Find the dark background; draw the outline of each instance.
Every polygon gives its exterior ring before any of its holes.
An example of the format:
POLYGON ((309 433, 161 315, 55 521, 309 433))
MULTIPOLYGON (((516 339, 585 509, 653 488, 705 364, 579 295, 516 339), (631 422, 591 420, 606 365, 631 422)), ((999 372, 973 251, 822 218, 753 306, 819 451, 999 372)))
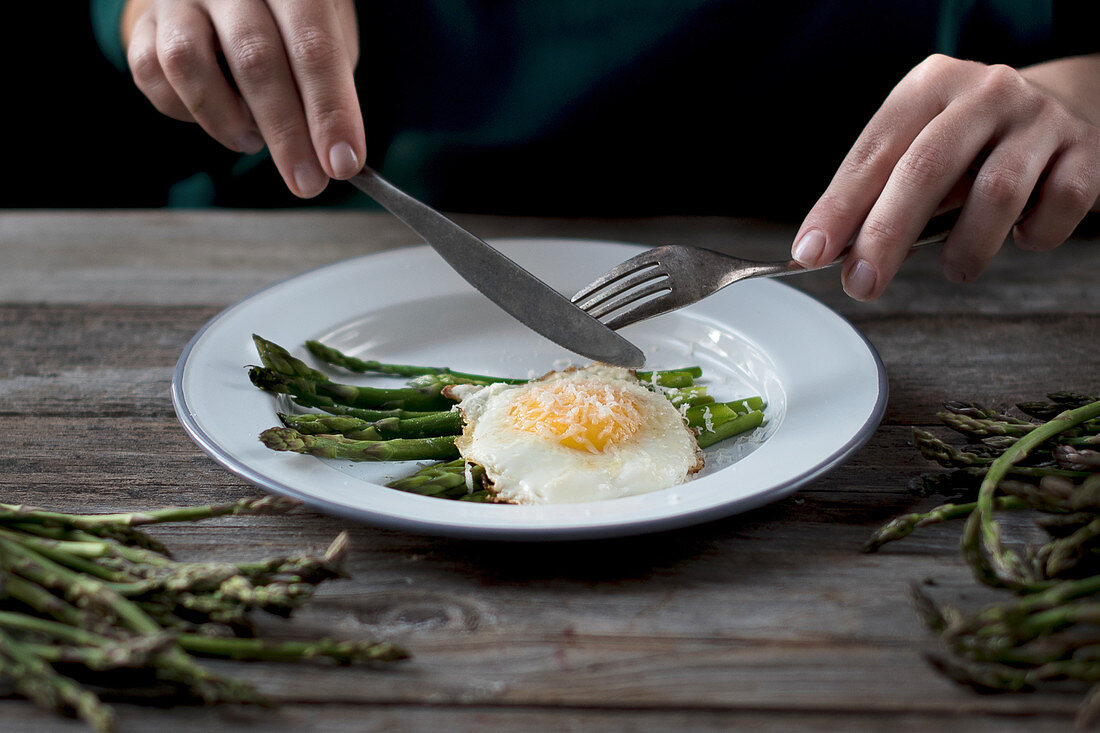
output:
MULTIPOLYGON (((120 72, 103 56, 93 36, 86 3, 30 3, 5 13, 5 43, 0 46, 0 57, 5 71, 4 138, 7 147, 0 202, 0 208, 62 208, 153 207, 165 205, 169 185, 193 173, 195 160, 222 157, 228 166, 239 156, 223 149, 194 125, 175 121, 160 115, 138 91, 127 73, 120 72)), ((333 185, 323 196, 305 203, 284 190, 268 160, 256 173, 266 181, 261 204, 270 207, 339 204, 349 197, 350 187, 333 185)), ((798 214, 820 191, 851 140, 832 137, 829 141, 835 149, 824 150, 817 179, 807 181, 793 213, 798 214)), ((563 214, 602 215, 660 213, 646 204, 642 210, 561 210, 563 214)), ((847 111, 852 119, 852 139, 875 105, 847 111)), ((985 35, 971 34, 967 56, 982 58, 985 35)), ((860 79, 884 95, 895 76, 892 70, 878 80, 860 79)), ((560 213, 552 211, 524 211, 522 202, 485 213, 560 213)), ((451 210, 477 210, 477 202, 455 200, 451 210)), ((682 213, 753 214, 733 209, 682 213)), ((822 140, 808 141, 807 149, 817 151, 825 147, 822 140)), ((701 168, 713 171, 712 163, 702 159, 701 168)), ((761 200, 775 199, 773 186, 761 200)), ((917 59, 899 58, 899 68, 917 59)), ((805 139, 805 134, 791 138, 793 146, 805 139)), ((1088 229, 1096 230, 1096 216, 1091 216, 1088 229)), ((508 180, 510 176, 493 174, 493 180, 508 180)), ((715 189, 729 184, 716 179, 715 189)), ((798 199, 788 187, 787 196, 798 199)), ((790 183, 790 177, 775 184, 790 183)))
POLYGON ((101 53, 93 37, 86 3, 18 3, 20 10, 5 11, 4 38, 0 51, 5 80, 4 126, 7 164, 0 192, 0 205, 7 208, 50 207, 58 208, 139 207, 163 205, 168 183, 176 178, 191 149, 210 145, 194 126, 164 118, 140 95, 129 78, 111 65, 101 53), (161 146, 157 140, 172 140, 161 146))

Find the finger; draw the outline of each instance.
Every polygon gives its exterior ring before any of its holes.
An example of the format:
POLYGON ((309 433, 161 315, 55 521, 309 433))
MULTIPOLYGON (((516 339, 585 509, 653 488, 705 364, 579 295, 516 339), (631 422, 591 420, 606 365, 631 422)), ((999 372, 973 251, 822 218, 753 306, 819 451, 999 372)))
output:
POLYGON ((304 105, 311 137, 318 160, 330 177, 345 179, 357 173, 365 160, 366 146, 363 122, 353 78, 353 65, 345 45, 340 13, 332 3, 273 2, 272 14, 282 34, 293 74, 304 105))
POLYGON ((928 123, 945 109, 950 99, 950 91, 940 80, 950 66, 962 63, 942 56, 933 56, 915 68, 900 81, 868 123, 838 169, 826 190, 808 214, 796 235, 792 256, 807 267, 820 266, 834 260, 854 237, 890 177, 897 162, 928 123))
POLYGON ((977 278, 1003 244, 1060 142, 1048 127, 1044 126, 1018 135, 1008 135, 989 155, 980 167, 959 218, 944 244, 939 257, 945 278, 954 283, 970 282, 977 278))
POLYGON ((150 101, 158 111, 169 117, 186 122, 195 122, 193 118, 168 81, 157 58, 156 41, 156 24, 152 13, 145 13, 136 20, 132 28, 130 43, 127 50, 127 61, 137 87, 150 101))
POLYGON ((1056 157, 1040 189, 1038 201, 1033 212, 1013 230, 1013 237, 1018 247, 1034 250, 1050 250, 1065 241, 1089 211, 1095 208, 1100 201, 1100 141, 1093 140, 1092 144, 1075 144, 1056 157))
POLYGON ((168 81, 192 117, 212 137, 226 147, 239 152, 256 153, 263 147, 263 141, 253 129, 247 109, 229 84, 218 64, 215 47, 216 40, 209 17, 198 7, 189 3, 176 2, 163 4, 158 15, 157 30, 157 57, 168 81))
POLYGON ((353 69, 357 64, 360 50, 359 45, 359 35, 356 8, 354 0, 345 0, 336 3, 339 14, 338 25, 343 32, 343 39, 348 55, 349 61, 353 69))
POLYGON ((844 264, 842 277, 846 292, 858 301, 877 298, 897 271, 923 228, 958 180, 966 175, 968 168, 985 146, 996 129, 997 121, 995 115, 978 113, 967 103, 952 103, 925 127, 899 159, 880 195, 862 224, 844 264))
POLYGON ((235 2, 219 3, 210 16, 230 70, 281 175, 289 188, 295 195, 305 198, 315 196, 325 188, 328 178, 318 162, 309 134, 309 129, 278 29, 266 5, 258 0, 240 0, 235 2))

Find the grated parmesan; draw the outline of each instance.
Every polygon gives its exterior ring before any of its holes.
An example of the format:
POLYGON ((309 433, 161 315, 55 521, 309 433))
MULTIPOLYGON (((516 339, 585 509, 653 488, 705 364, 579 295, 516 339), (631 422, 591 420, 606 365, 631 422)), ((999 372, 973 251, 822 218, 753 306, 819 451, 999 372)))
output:
POLYGON ((592 453, 598 453, 604 445, 621 440, 637 432, 642 425, 642 415, 635 401, 613 385, 594 381, 557 381, 529 390, 522 400, 513 404, 509 413, 515 427, 530 433, 551 437, 563 443, 571 443, 592 453))

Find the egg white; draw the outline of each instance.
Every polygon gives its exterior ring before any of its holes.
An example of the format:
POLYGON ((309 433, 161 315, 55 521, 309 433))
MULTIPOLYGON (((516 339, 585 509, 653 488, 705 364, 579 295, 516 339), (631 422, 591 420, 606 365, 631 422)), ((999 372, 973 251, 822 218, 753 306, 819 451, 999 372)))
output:
POLYGON ((679 411, 663 396, 643 387, 629 370, 603 365, 551 372, 538 381, 520 385, 497 383, 485 386, 457 385, 447 388, 464 417, 464 430, 455 443, 465 460, 483 466, 497 500, 520 504, 551 504, 595 501, 651 492, 678 485, 703 466, 703 458, 692 431, 685 424, 679 411), (568 447, 551 435, 538 434, 517 428, 510 413, 513 405, 530 397, 530 391, 550 382, 608 383, 627 396, 642 418, 636 432, 597 451, 568 447))

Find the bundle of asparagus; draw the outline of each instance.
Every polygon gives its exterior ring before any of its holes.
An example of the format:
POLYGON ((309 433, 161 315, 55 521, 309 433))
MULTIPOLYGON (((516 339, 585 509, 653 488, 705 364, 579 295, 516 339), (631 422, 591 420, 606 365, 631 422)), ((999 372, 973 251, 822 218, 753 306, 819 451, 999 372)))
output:
POLYGON ((267 497, 222 505, 173 508, 147 512, 99 515, 66 514, 0 503, 0 675, 10 679, 16 691, 42 706, 80 717, 96 730, 110 730, 115 715, 96 692, 125 697, 156 695, 197 698, 206 703, 224 702, 270 704, 269 700, 249 685, 222 677, 197 663, 195 657, 280 661, 327 659, 344 664, 398 660, 407 656, 403 650, 384 642, 322 639, 275 641, 257 637, 249 615, 255 608, 285 617, 306 601, 320 582, 343 576, 340 566, 348 541, 343 532, 321 556, 300 555, 237 563, 175 561, 159 541, 137 527, 158 523, 188 521, 228 515, 282 513, 297 504, 290 500, 267 497))
MULTIPOLYGON (((460 458, 453 438, 462 432, 462 418, 442 392, 445 386, 456 384, 524 383, 529 380, 460 372, 448 368, 391 364, 354 358, 317 341, 306 341, 307 350, 320 361, 356 373, 369 373, 411 378, 403 387, 388 389, 337 383, 275 343, 253 335, 262 366, 249 367, 249 376, 255 387, 286 396, 299 407, 316 409, 322 412, 278 415, 284 426, 270 428, 259 435, 262 442, 271 449, 355 461, 387 461, 430 460, 440 461, 387 485, 392 488, 434 497, 472 501, 493 501, 490 491, 468 489, 465 477, 469 474, 480 484, 482 473, 475 468, 471 473, 460 458)), ((695 381, 703 372, 698 366, 681 369, 637 372, 638 379, 681 407, 686 423, 696 432, 698 444, 704 448, 762 425, 764 401, 758 396, 720 403, 695 381)))
POLYGON ((971 441, 965 447, 951 445, 922 430, 914 430, 915 442, 923 455, 953 470, 946 474, 921 478, 921 489, 935 493, 958 492, 957 500, 926 511, 898 517, 875 532, 864 548, 869 553, 924 526, 965 517, 960 551, 977 579, 988 586, 1012 591, 1014 596, 969 613, 934 602, 922 588, 913 585, 913 601, 923 621, 945 641, 948 654, 930 656, 931 664, 957 681, 982 691, 1028 691, 1058 679, 1094 685, 1079 712, 1079 723, 1090 724, 1100 716, 1100 518, 1100 402, 1092 396, 1063 392, 1048 395, 1049 402, 1018 403, 1017 408, 1030 419, 1004 414, 973 403, 950 402, 936 417, 971 441), (1019 551, 1005 545, 996 510, 1031 510, 1049 540, 1019 551))

